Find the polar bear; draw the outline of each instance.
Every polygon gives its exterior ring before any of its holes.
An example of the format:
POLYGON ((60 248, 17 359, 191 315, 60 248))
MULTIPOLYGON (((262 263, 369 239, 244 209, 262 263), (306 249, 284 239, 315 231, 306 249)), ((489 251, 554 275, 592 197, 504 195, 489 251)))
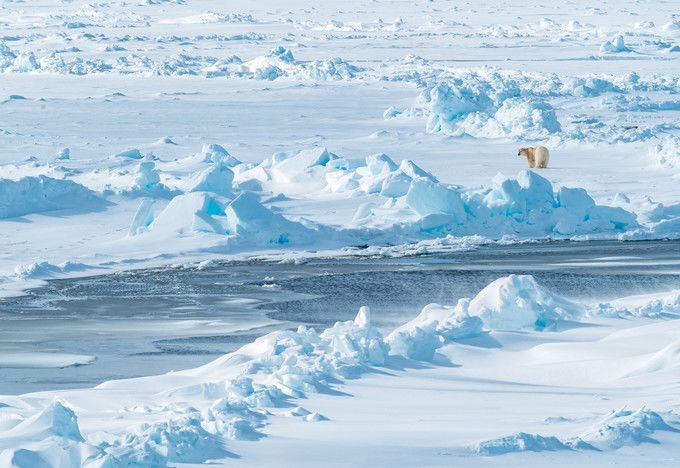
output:
POLYGON ((527 158, 528 164, 530 168, 547 168, 549 159, 549 152, 547 148, 543 146, 539 146, 537 147, 523 147, 518 150, 518 156, 522 156, 527 158))

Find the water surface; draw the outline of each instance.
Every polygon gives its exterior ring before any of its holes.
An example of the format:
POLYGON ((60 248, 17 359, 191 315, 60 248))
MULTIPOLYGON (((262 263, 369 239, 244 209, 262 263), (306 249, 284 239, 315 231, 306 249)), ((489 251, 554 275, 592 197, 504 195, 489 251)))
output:
POLYGON ((680 242, 623 242, 543 243, 482 247, 473 251, 401 258, 363 258, 319 259, 300 265, 254 262, 219 264, 208 269, 172 268, 141 270, 87 278, 48 281, 47 285, 27 292, 25 296, 3 300, 0 304, 0 356, 0 394, 89 386, 106 380, 162 373, 201 365, 270 331, 305 324, 321 328, 353 317, 361 304, 371 306, 376 324, 386 330, 416 315, 427 303, 455 304, 459 297, 471 297, 497 277, 512 273, 533 274, 541 284, 571 299, 602 301, 624 296, 680 288, 680 242))

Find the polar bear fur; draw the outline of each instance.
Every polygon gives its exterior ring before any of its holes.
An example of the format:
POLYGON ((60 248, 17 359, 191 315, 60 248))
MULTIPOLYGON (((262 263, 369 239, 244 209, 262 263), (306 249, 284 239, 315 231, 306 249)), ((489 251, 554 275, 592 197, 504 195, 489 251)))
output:
POLYGON ((526 157, 530 169, 531 168, 547 168, 549 159, 549 152, 547 148, 543 146, 536 147, 523 147, 518 150, 518 156, 526 157))

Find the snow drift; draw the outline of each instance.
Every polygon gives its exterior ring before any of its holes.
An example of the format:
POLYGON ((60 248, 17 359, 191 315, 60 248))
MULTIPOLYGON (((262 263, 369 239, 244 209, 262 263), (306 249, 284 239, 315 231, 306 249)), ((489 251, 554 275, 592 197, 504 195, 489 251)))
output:
POLYGON ((552 327, 560 320, 579 320, 584 313, 583 306, 561 297, 538 285, 531 275, 512 275, 496 280, 483 289, 469 304, 469 313, 482 319, 486 327, 493 329, 516 329, 533 328, 539 330, 552 327))
POLYGON ((106 206, 106 202, 89 189, 75 182, 68 180, 56 179, 41 175, 34 177, 24 177, 18 180, 0 179, 0 219, 17 217, 37 213, 60 210, 93 211, 98 210, 106 206))

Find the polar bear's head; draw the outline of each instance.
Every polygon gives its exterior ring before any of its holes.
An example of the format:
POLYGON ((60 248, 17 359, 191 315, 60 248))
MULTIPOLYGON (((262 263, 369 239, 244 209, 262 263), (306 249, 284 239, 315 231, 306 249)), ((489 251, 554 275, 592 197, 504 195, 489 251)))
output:
POLYGON ((529 147, 521 147, 523 148, 519 148, 517 155, 520 156, 524 157, 528 157, 533 154, 533 148, 529 147))

